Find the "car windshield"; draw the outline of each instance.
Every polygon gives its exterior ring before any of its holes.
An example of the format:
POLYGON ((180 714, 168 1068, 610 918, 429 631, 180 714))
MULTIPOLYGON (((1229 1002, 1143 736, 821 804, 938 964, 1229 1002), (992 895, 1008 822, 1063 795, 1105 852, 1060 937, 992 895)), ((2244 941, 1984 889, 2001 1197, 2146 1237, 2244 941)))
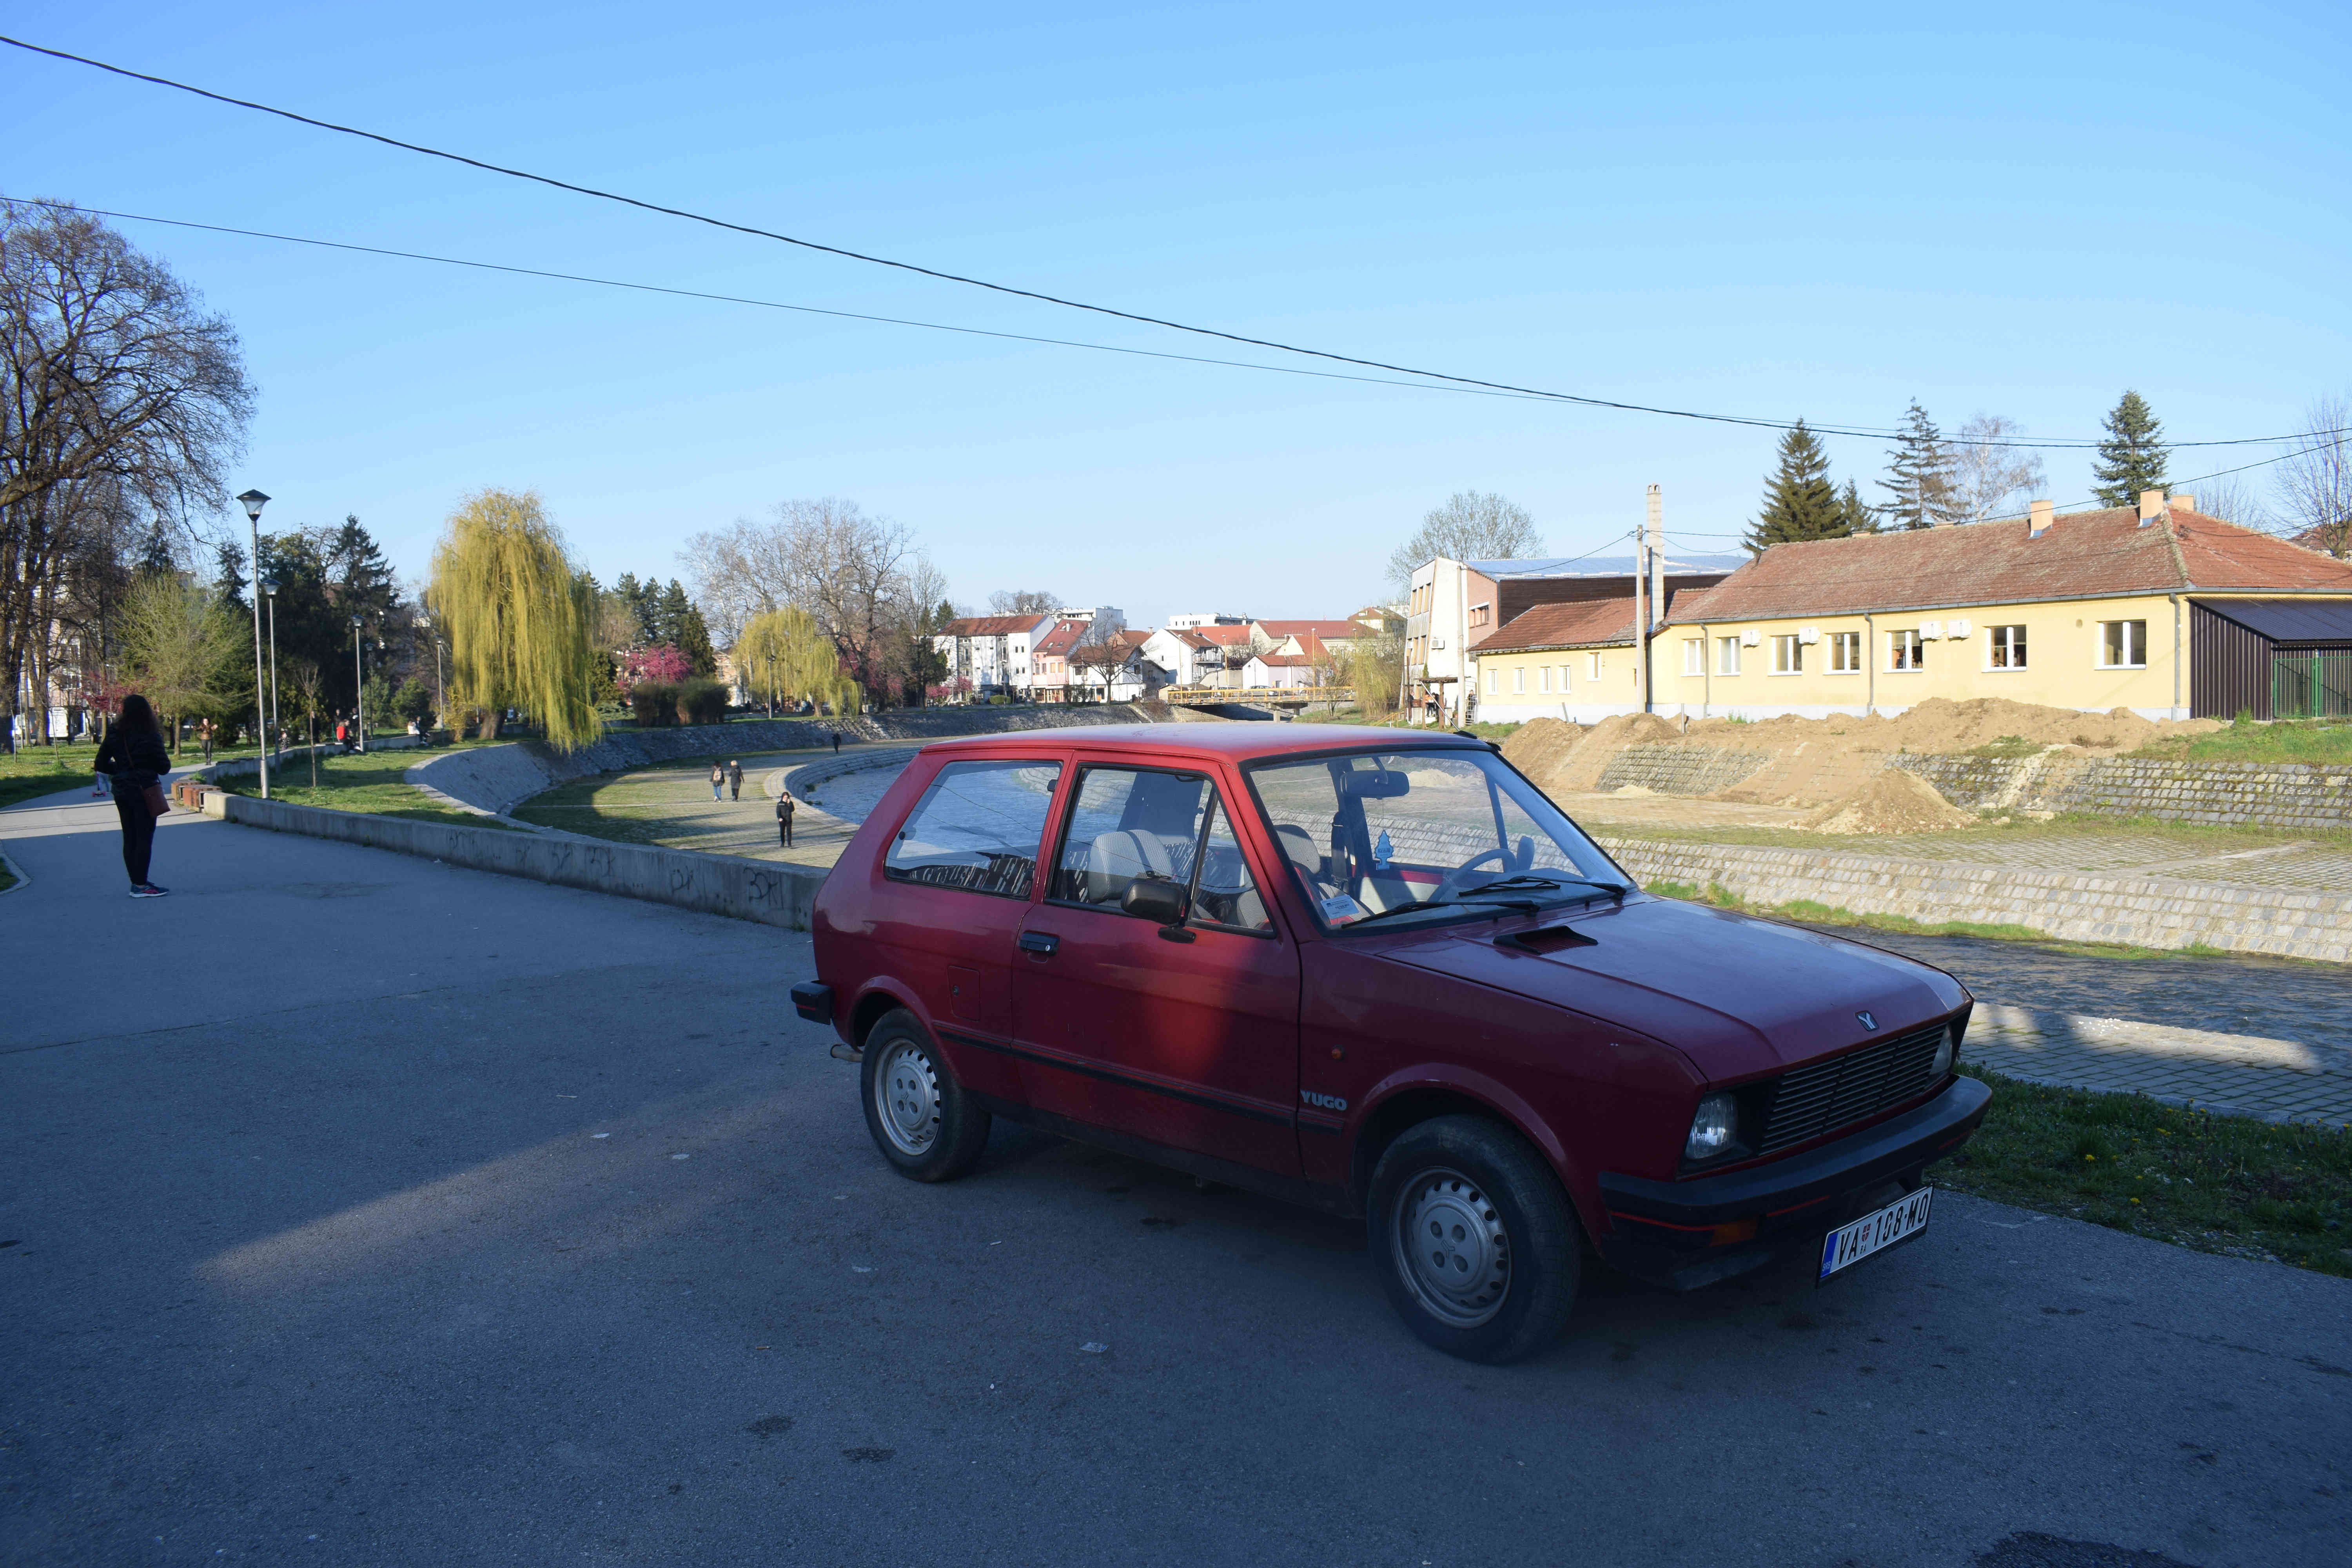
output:
POLYGON ((1574 899, 1612 896, 1632 890, 1632 880, 1553 805, 1489 750, 1371 751, 1256 764, 1247 773, 1268 826, 1324 925, 1337 929, 1377 920, 1394 925, 1528 910, 1574 899))

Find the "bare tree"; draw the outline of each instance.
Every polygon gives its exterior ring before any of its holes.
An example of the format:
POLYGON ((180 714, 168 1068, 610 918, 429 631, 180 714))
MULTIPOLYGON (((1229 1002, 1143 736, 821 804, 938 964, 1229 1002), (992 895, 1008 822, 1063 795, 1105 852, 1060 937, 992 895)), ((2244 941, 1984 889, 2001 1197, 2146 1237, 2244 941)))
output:
POLYGON ((1053 612, 1066 602, 1051 592, 1034 590, 1000 591, 992 594, 990 600, 990 614, 997 616, 1027 615, 1045 615, 1053 612))
POLYGON ((2023 435, 2021 426, 2004 416, 1980 413, 1961 426, 1948 449, 1952 461, 1949 488, 1961 521, 1979 522, 2022 510, 2021 503, 2046 487, 2045 469, 2041 456, 2009 444, 2023 435))
POLYGON ((13 713, 30 650, 53 636, 57 560, 89 519, 135 502, 155 517, 185 516, 191 501, 209 513, 226 505, 227 465, 239 454, 253 400, 234 330, 170 273, 96 218, 60 205, 0 201, 0 715, 13 713))
POLYGON ((1412 573, 1430 560, 1441 557, 1461 561, 1530 556, 1543 548, 1531 514, 1499 494, 1463 490, 1426 514, 1415 533, 1393 552, 1388 564, 1391 576, 1400 586, 1409 584, 1412 573))
POLYGON ((905 525, 865 514, 855 501, 826 499, 782 502, 768 521, 740 520, 729 529, 694 535, 681 553, 696 581, 698 596, 718 642, 730 646, 751 616, 788 605, 806 610, 836 648, 845 672, 875 700, 900 688, 913 671, 910 630, 929 604, 917 590, 942 586, 905 525))
POLYGON ((2256 487, 2235 475, 2221 479, 2200 482, 2196 489, 2196 512, 2251 529, 2270 530, 2274 522, 2256 487))
POLYGON ((2278 485, 2285 513, 2283 523, 2297 542, 2341 559, 2352 556, 2352 400, 2327 395, 2315 402, 2306 413, 2305 432, 2292 456, 2281 465, 2278 485))

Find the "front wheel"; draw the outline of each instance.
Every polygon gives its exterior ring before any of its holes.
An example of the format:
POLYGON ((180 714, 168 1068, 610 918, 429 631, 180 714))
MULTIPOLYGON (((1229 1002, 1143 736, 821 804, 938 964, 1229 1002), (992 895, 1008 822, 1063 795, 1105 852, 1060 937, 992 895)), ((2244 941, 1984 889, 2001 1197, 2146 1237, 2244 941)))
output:
POLYGON ((926 1183, 950 1180, 968 1171, 985 1146, 992 1121, 988 1112, 971 1102, 913 1013, 898 1008, 878 1021, 865 1038, 861 1071, 861 1098, 870 1135, 882 1154, 901 1175, 926 1183))
POLYGON ((1540 1350, 1559 1335, 1571 1311, 1579 1282, 1580 1253, 1576 1226, 1559 1183, 1540 1157, 1511 1130, 1484 1118, 1465 1115, 1436 1118, 1409 1129, 1385 1151, 1372 1176, 1368 1215, 1370 1252, 1391 1304, 1417 1335, 1434 1348, 1465 1359, 1498 1364, 1540 1350))

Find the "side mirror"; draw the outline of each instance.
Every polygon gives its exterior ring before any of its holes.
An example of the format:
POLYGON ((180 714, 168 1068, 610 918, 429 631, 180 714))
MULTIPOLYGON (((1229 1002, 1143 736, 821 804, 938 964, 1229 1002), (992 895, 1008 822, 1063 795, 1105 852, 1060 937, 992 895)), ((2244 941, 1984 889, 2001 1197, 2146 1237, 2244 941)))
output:
POLYGON ((1188 911, 1188 891, 1182 884, 1157 878, 1142 877, 1131 882, 1121 897, 1120 907, 1123 913, 1145 919, 1163 927, 1181 925, 1188 911))

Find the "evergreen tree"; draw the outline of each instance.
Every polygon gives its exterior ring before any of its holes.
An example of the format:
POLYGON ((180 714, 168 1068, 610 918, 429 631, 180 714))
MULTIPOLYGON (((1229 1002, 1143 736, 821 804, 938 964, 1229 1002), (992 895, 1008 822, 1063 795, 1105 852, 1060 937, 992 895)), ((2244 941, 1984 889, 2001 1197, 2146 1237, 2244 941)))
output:
POLYGON ((717 658, 705 620, 698 607, 689 605, 679 617, 676 627, 675 647, 689 660, 692 676, 702 678, 714 677, 718 668, 717 658))
POLYGON ((323 549, 331 580, 336 584, 337 605, 343 615, 360 614, 373 628, 380 626, 398 602, 394 573, 372 537, 353 515, 347 515, 346 521, 332 535, 323 549))
POLYGON ((2161 442, 2161 426, 2145 400, 2135 390, 2126 390, 2103 424, 2106 434, 2099 445, 2094 469, 2095 498, 2105 507, 2136 507, 2141 491, 2166 489, 2168 453, 2161 442))
POLYGON ((1879 529, 1879 518, 1876 510, 1862 500, 1857 482, 1850 478, 1839 497, 1839 514, 1848 534, 1877 532, 1879 529))
POLYGON ((152 522, 145 535, 134 570, 137 575, 145 576, 171 574, 177 571, 177 563, 170 537, 159 519, 152 522))
POLYGON ((1749 550, 1759 552, 1774 543, 1845 536, 1850 530, 1829 477, 1827 458, 1819 442, 1801 419, 1780 438, 1777 469, 1768 482, 1763 506, 1745 542, 1749 550))
POLYGON ((658 588, 650 581, 641 584, 634 574, 624 573, 617 581, 613 591, 636 623, 636 641, 642 645, 662 640, 657 635, 658 588))
POLYGON ((216 545, 217 572, 214 587, 215 595, 222 604, 238 610, 250 612, 243 594, 247 584, 245 549, 232 539, 223 539, 216 545))
POLYGON ((677 580, 673 577, 656 600, 654 632, 655 640, 681 647, 687 618, 693 610, 691 601, 677 580))
POLYGON ((1888 477, 1878 483, 1892 497, 1885 509, 1888 519, 1900 527, 1915 530, 1956 523, 1962 517, 1956 485, 1956 458, 1924 408, 1914 399, 1908 407, 1898 437, 1898 447, 1889 452, 1888 477))

